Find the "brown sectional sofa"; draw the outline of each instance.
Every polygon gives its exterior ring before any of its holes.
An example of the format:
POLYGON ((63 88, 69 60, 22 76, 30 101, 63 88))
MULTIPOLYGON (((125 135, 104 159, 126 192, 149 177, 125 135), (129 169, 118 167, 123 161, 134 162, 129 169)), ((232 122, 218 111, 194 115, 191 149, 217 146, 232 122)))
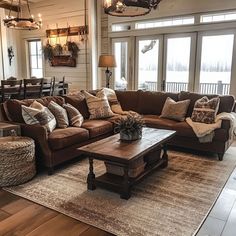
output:
MULTIPOLYGON (((70 127, 63 129, 55 129, 52 133, 48 133, 45 127, 38 125, 25 125, 21 113, 21 104, 28 106, 35 100, 30 99, 21 101, 15 100, 9 100, 2 105, 2 111, 4 119, 9 122, 21 124, 22 134, 34 139, 36 143, 37 160, 43 163, 48 169, 50 174, 57 165, 81 155, 77 148, 103 138, 112 135, 114 130, 112 120, 115 118, 100 120, 89 120, 89 114, 87 105, 84 97, 81 93, 77 95, 61 97, 57 96, 51 97, 46 97, 36 100, 46 106, 52 100, 61 105, 66 102, 71 104, 77 108, 82 114, 85 120, 81 128, 70 127)), ((188 116, 191 116, 194 104, 196 100, 203 96, 199 94, 184 92, 178 94, 174 93, 151 92, 137 91, 116 91, 117 96, 123 110, 132 110, 142 114, 147 126, 150 127, 176 130, 177 134, 173 140, 171 140, 170 145, 194 149, 196 150, 216 152, 219 156, 219 159, 222 160, 224 154, 230 144, 229 135, 229 130, 230 126, 228 121, 224 121, 221 128, 216 130, 214 139, 212 143, 203 144, 199 142, 192 129, 186 122, 179 122, 159 117, 161 113, 163 106, 167 97, 170 97, 176 101, 181 100, 190 99, 191 101, 188 111, 188 116)), ((222 96, 220 104, 219 112, 231 112, 234 104, 234 96, 222 96)))

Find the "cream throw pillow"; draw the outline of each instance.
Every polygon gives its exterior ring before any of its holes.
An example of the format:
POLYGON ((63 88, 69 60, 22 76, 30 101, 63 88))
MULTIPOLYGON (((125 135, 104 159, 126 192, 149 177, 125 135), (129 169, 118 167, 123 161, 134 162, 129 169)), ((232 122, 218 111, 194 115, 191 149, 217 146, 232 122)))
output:
POLYGON ((64 104, 63 107, 67 112, 69 120, 70 125, 74 127, 81 127, 82 123, 83 123, 84 119, 81 113, 74 107, 70 104, 66 103, 68 104, 64 104))
POLYGON ((114 116, 114 114, 111 109, 107 98, 104 92, 105 91, 101 91, 95 96, 85 91, 82 91, 83 95, 84 94, 89 111, 90 115, 89 119, 97 119, 106 118, 114 116))
POLYGON ((53 101, 51 101, 48 106, 49 110, 52 112, 56 119, 57 123, 57 127, 60 128, 67 128, 69 125, 69 121, 66 110, 62 107, 53 101))
POLYGON ((190 103, 190 100, 179 101, 177 102, 172 99, 169 97, 168 96, 165 103, 160 117, 174 120, 179 121, 184 121, 185 119, 186 114, 190 103))
POLYGON ((26 124, 32 124, 30 125, 36 124, 40 124, 45 126, 49 132, 52 132, 56 127, 56 120, 54 116, 47 107, 43 106, 43 105, 36 101, 34 101, 29 107, 22 105, 22 115, 24 120, 26 124))
POLYGON ((99 98, 100 96, 100 94, 103 93, 106 95, 110 105, 112 112, 116 113, 117 114, 125 114, 128 112, 124 112, 117 98, 116 94, 114 90, 109 88, 104 88, 98 92, 97 95, 99 98))

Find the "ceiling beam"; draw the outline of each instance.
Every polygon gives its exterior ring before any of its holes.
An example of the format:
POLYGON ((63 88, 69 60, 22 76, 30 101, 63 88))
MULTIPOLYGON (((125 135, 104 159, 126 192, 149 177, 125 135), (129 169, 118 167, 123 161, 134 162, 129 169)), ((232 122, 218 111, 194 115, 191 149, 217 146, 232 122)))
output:
POLYGON ((18 6, 14 6, 16 5, 11 6, 11 4, 4 2, 0 2, 0 8, 5 8, 3 9, 11 10, 17 12, 18 10, 18 6))

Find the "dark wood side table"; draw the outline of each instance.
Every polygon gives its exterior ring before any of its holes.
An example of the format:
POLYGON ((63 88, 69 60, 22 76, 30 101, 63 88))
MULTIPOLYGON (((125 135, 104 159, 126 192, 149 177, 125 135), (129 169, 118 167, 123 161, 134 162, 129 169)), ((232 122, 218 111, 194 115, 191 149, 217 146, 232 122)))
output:
POLYGON ((0 122, 0 137, 2 137, 11 136, 12 132, 12 131, 18 136, 22 135, 21 134, 21 129, 19 125, 12 124, 3 122, 0 122))

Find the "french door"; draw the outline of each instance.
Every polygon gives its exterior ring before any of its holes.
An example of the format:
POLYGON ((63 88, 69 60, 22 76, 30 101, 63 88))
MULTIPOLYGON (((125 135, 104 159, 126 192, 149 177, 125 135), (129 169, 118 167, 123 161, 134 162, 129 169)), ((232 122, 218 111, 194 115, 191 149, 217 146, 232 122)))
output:
POLYGON ((163 41, 163 37, 161 36, 154 36, 150 37, 138 37, 136 40, 136 62, 135 79, 136 77, 135 83, 135 87, 138 89, 153 91, 161 90, 162 66, 162 61, 163 41))
POLYGON ((193 91, 194 79, 195 56, 196 46, 196 33, 190 33, 188 34, 166 35, 164 41, 164 65, 163 80, 164 78, 163 85, 163 90, 168 92, 193 91))
POLYGON ((131 45, 131 39, 129 38, 120 38, 118 39, 113 39, 112 42, 112 52, 115 57, 117 66, 114 69, 114 78, 113 85, 112 87, 117 90, 125 90, 130 89, 132 88, 131 83, 131 78, 130 73, 132 72, 131 69, 130 63, 131 61, 131 57, 132 53, 130 43, 131 45))
POLYGON ((221 94, 225 95, 230 93, 230 88, 232 73, 232 66, 233 54, 235 38, 235 31, 220 31, 216 32, 204 32, 199 34, 198 39, 198 50, 196 71, 195 88, 196 91, 205 94, 221 94))

